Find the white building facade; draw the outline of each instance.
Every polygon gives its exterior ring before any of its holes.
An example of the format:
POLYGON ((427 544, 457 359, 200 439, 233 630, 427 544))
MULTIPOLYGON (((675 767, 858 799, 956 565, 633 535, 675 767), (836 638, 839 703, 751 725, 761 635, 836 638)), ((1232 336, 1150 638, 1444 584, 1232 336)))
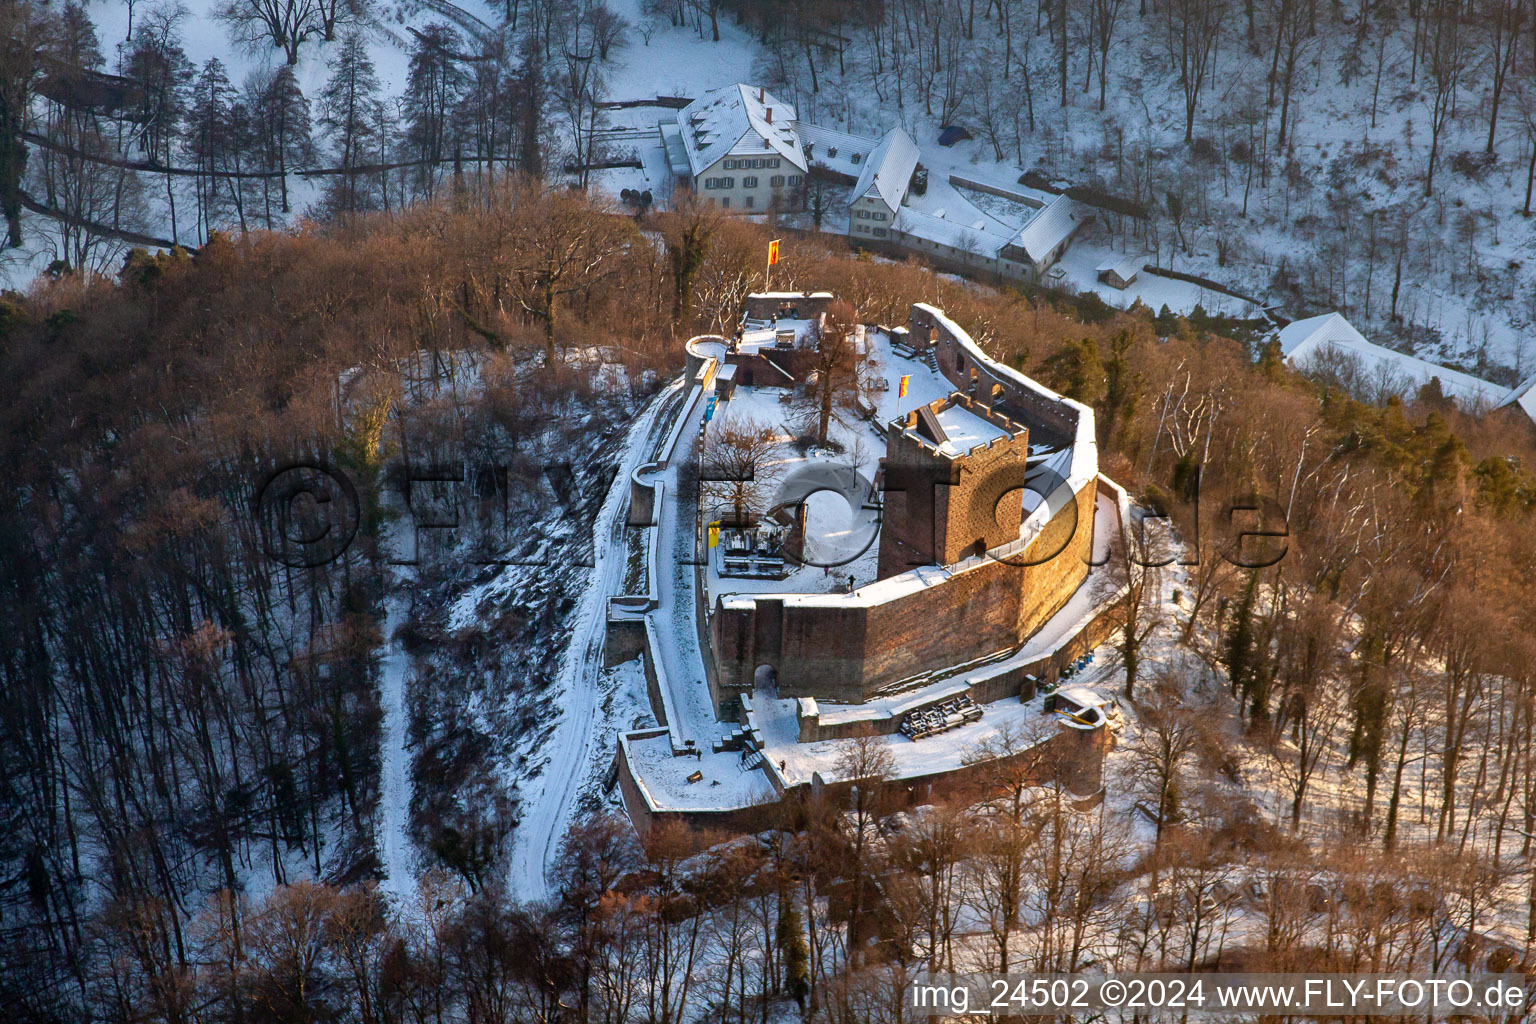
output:
POLYGON ((721 209, 747 213, 789 208, 803 184, 807 165, 796 128, 794 108, 761 88, 738 84, 709 92, 678 112, 675 122, 659 126, 673 176, 682 184, 721 209))

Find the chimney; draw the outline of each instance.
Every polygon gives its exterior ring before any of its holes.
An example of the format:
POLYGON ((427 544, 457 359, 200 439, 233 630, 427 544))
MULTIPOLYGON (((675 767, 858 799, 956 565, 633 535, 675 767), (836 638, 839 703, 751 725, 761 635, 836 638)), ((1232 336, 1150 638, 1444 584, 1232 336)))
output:
POLYGON ((759 89, 758 101, 761 103, 765 101, 765 88, 760 86, 759 89))
POLYGON ((773 120, 773 108, 769 106, 765 108, 765 114, 767 123, 772 124, 773 120))

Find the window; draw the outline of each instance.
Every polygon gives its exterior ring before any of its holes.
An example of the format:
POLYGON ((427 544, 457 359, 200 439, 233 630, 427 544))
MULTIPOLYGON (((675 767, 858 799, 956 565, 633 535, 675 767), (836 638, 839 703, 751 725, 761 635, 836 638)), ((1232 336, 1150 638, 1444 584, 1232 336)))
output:
POLYGON ((780 159, 776 157, 768 159, 767 166, 771 168, 778 168, 780 165, 780 159))
POLYGON ((724 197, 720 200, 722 208, 730 209, 730 204, 731 202, 729 197, 724 197))
POLYGON ((788 184, 793 187, 801 184, 803 179, 801 175, 790 175, 788 178, 788 184))
POLYGON ((862 154, 856 152, 851 155, 851 162, 853 165, 857 165, 861 162, 862 154))
POLYGON ((878 237, 886 237, 888 233, 886 228, 877 227, 873 229, 873 234, 878 237))
POLYGON ((876 212, 872 214, 874 220, 885 222, 888 218, 888 215, 884 212, 876 212))
POLYGON ((775 175, 770 178, 770 186, 776 188, 783 187, 785 183, 785 179, 784 175, 775 175))
POLYGON ((838 152, 837 147, 829 147, 827 152, 828 158, 835 158, 838 152))
POLYGON ((750 209, 755 207, 755 197, 749 195, 744 198, 744 207, 750 209))
POLYGON ((747 176, 743 178, 743 188, 756 188, 758 185, 758 178, 755 176, 747 176))

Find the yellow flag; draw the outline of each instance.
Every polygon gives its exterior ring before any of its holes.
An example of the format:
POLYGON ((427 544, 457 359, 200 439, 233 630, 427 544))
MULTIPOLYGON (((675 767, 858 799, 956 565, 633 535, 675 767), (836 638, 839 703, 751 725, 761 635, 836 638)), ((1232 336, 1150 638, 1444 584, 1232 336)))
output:
POLYGON ((770 267, 779 263, 780 247, 780 240, 775 239, 770 241, 768 253, 768 264, 770 267))
POLYGON ((715 548, 718 544, 720 525, 719 521, 709 523, 707 530, 707 542, 709 548, 715 548))
POLYGON ((909 383, 911 375, 904 375, 900 378, 898 398, 903 398, 907 396, 909 383))

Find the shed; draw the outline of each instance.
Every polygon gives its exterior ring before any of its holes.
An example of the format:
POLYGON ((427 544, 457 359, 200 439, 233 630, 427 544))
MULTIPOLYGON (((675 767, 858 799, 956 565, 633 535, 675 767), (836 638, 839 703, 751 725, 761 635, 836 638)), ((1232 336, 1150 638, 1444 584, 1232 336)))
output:
POLYGON ((1127 255, 1117 259, 1111 259, 1100 264, 1096 269, 1098 280, 1117 289, 1125 289, 1136 280, 1144 261, 1144 255, 1127 255))

